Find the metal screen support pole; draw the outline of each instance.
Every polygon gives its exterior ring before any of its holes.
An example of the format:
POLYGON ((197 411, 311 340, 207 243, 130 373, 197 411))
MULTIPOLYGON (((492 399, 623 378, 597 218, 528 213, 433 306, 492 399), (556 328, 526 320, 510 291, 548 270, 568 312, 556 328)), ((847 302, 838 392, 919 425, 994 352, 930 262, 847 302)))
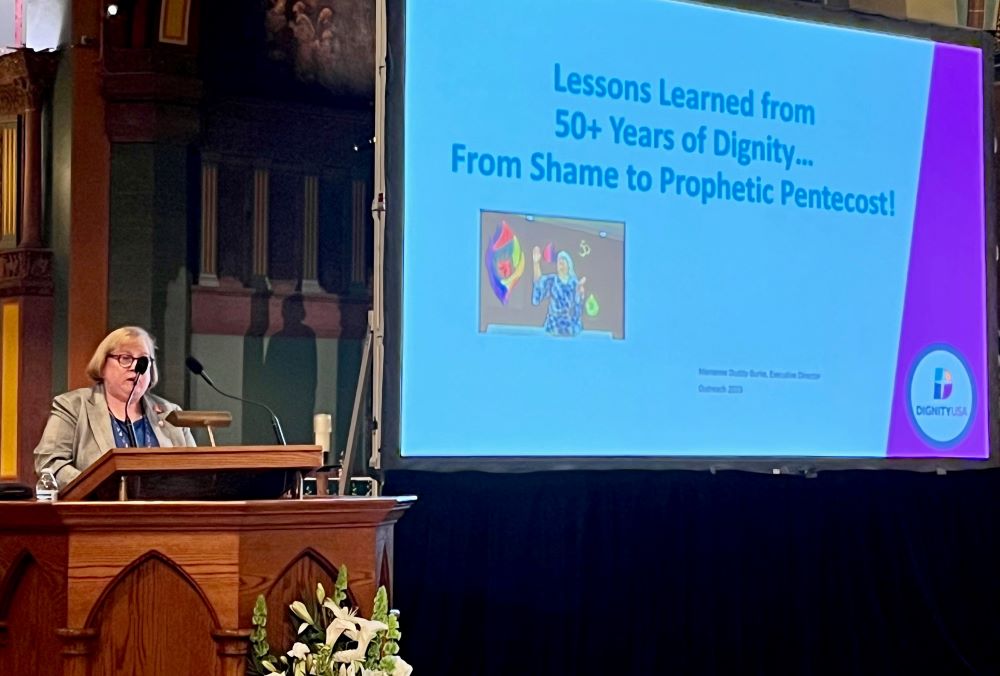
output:
POLYGON ((383 408, 384 330, 385 313, 384 298, 385 271, 384 266, 386 206, 387 202, 385 169, 386 133, 385 115, 387 50, 387 11, 386 0, 375 0, 376 33, 375 38, 375 114, 374 191, 372 208, 373 224, 373 260, 372 313, 370 320, 372 355, 371 415, 374 423, 370 431, 370 454, 368 466, 376 471, 382 468, 381 450, 383 408))
POLYGON ((350 472, 354 454, 355 442, 359 420, 361 416, 362 396, 367 379, 373 339, 372 323, 373 317, 373 312, 368 310, 368 322, 356 389, 346 446, 342 461, 338 483, 338 494, 342 496, 347 495, 347 490, 350 479, 350 472))

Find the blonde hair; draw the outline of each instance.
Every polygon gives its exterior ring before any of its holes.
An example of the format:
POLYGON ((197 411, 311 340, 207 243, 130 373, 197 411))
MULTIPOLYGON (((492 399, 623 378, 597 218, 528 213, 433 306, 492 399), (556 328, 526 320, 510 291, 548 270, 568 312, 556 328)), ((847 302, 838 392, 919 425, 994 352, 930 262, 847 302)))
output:
POLYGON ((151 360, 150 367, 150 378, 149 389, 153 388, 158 382, 158 371, 155 359, 155 342, 151 335, 141 327, 131 326, 127 326, 116 329, 109 334, 100 342, 86 368, 86 375, 96 382, 103 382, 102 372, 104 364, 110 354, 114 353, 122 344, 130 340, 140 340, 145 344, 151 360))

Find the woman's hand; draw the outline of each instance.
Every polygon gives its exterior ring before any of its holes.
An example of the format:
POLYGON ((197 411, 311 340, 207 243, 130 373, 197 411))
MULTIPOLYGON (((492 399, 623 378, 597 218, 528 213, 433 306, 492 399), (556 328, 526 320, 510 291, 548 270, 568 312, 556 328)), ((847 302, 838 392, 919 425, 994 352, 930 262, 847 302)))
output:
POLYGON ((541 251, 539 246, 534 246, 532 253, 532 261, 536 264, 540 262, 542 256, 541 251))

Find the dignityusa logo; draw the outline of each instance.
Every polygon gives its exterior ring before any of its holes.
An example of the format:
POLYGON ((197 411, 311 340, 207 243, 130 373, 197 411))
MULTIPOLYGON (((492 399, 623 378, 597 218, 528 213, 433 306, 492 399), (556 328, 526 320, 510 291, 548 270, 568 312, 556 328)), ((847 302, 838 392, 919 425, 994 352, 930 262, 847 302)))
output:
POLYGON ((911 371, 908 386, 908 408, 912 424, 918 433, 929 445, 940 448, 950 447, 959 443, 968 431, 974 416, 976 401, 975 384, 970 370, 961 354, 951 346, 938 344, 928 347, 917 358, 911 371))

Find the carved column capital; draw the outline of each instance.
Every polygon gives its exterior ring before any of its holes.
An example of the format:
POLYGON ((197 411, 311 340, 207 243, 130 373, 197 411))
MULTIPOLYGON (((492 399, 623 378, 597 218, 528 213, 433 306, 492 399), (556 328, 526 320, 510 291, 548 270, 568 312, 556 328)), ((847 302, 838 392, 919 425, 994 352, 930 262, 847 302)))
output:
POLYGON ((49 296, 53 295, 52 252, 46 249, 13 249, 0 251, 0 297, 19 296, 49 296))
POLYGON ((7 115, 14 115, 22 113, 26 109, 24 92, 20 87, 14 84, 0 84, 0 114, 7 115))
POLYGON ((26 111, 40 109, 48 96, 48 88, 31 84, 28 80, 23 80, 18 83, 22 88, 24 93, 24 103, 26 111))
POLYGON ((55 52, 38 52, 23 47, 0 57, 0 114, 20 114, 27 110, 39 108, 47 97, 54 81, 60 55, 55 52))

